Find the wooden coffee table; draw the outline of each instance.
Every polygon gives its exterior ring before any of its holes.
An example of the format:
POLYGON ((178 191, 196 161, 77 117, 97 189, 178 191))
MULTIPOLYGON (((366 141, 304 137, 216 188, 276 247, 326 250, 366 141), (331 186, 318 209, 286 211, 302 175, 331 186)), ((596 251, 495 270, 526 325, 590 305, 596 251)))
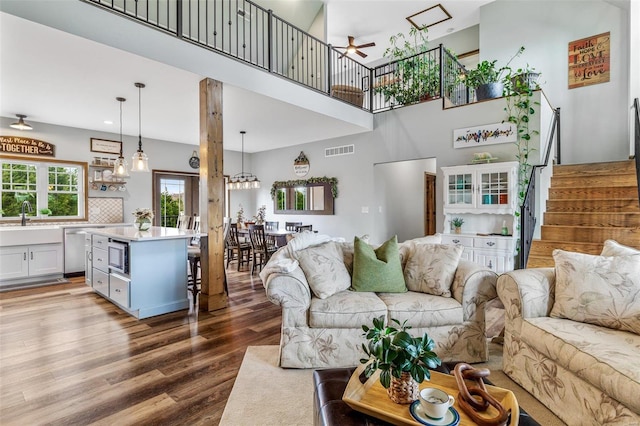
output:
MULTIPOLYGON (((359 366, 354 372, 346 387, 342 400, 353 409, 371 416, 393 424, 402 425, 421 425, 411 415, 408 404, 404 405, 392 402, 387 394, 387 390, 380 384, 378 371, 363 383, 359 380, 365 366, 359 366)), ((431 371, 431 381, 426 381, 420 384, 418 388, 433 387, 441 389, 457 398, 454 407, 460 416, 460 425, 476 425, 460 407, 457 400, 458 390, 455 379, 452 375, 431 371)), ((516 399, 512 391, 494 386, 486 385, 488 392, 501 403, 506 410, 511 410, 510 426, 518 425, 519 414, 519 407, 516 399)), ((490 406, 486 413, 488 419, 497 416, 497 410, 490 406)))

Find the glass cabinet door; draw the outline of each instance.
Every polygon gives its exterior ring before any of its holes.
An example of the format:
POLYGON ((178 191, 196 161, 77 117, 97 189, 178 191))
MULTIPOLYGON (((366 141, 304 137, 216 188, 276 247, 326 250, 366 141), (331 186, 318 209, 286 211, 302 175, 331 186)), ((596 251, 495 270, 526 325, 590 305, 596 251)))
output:
POLYGON ((448 205, 466 205, 470 206, 473 205, 473 173, 463 173, 461 174, 450 174, 447 178, 448 192, 446 201, 448 205))
POLYGON ((509 196, 509 174, 506 170, 499 172, 492 172, 480 173, 480 184, 479 205, 484 207, 497 206, 505 206, 510 203, 509 196))

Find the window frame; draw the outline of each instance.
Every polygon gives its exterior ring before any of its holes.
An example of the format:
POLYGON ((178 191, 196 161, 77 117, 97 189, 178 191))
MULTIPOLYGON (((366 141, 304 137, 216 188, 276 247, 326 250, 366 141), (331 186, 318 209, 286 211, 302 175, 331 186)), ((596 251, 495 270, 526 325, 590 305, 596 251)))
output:
MULTIPOLYGON (((67 216, 50 216, 45 219, 40 217, 39 210, 44 207, 40 205, 33 206, 35 217, 31 217, 31 223, 36 222, 88 222, 88 163, 84 162, 49 158, 39 158, 21 156, 5 155, 0 155, 0 162, 19 163, 32 165, 36 167, 36 192, 38 195, 38 200, 41 200, 43 195, 48 201, 49 189, 48 191, 49 179, 48 167, 64 167, 66 166, 77 167, 82 171, 82 176, 78 176, 78 199, 81 204, 78 207, 78 215, 73 217, 67 216), (42 175, 41 170, 47 168, 46 174, 42 175)), ((9 217, 1 216, 0 223, 10 223, 19 222, 21 218, 13 216, 9 217)))

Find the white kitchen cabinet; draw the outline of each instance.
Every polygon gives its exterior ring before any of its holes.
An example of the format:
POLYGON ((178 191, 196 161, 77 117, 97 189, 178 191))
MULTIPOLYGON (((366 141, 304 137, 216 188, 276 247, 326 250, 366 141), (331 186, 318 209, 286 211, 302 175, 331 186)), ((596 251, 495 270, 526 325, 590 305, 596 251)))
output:
POLYGON ((92 287, 92 241, 91 234, 85 234, 85 283, 87 286, 92 287))
POLYGON ((91 235, 92 239, 91 240, 91 283, 94 290, 103 295, 108 297, 110 289, 109 284, 108 247, 108 238, 97 235, 91 235))
POLYGON ((499 163, 443 167, 444 181, 444 188, 443 197, 445 214, 471 213, 476 214, 486 213, 499 214, 514 214, 517 204, 517 178, 518 162, 505 162, 499 163))
POLYGON ((0 248, 0 281, 54 274, 58 274, 63 272, 63 249, 60 243, 53 244, 42 244, 27 246, 12 246, 0 248))

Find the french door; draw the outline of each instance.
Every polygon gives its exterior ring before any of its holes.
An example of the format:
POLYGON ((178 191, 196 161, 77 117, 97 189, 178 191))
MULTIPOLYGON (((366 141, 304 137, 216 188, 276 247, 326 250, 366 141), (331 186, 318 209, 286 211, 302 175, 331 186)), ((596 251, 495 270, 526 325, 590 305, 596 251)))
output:
POLYGON ((153 200, 155 216, 154 217, 154 225, 166 227, 175 227, 179 215, 183 214, 188 216, 199 215, 199 175, 194 173, 175 172, 167 171, 157 171, 153 170, 153 200))

